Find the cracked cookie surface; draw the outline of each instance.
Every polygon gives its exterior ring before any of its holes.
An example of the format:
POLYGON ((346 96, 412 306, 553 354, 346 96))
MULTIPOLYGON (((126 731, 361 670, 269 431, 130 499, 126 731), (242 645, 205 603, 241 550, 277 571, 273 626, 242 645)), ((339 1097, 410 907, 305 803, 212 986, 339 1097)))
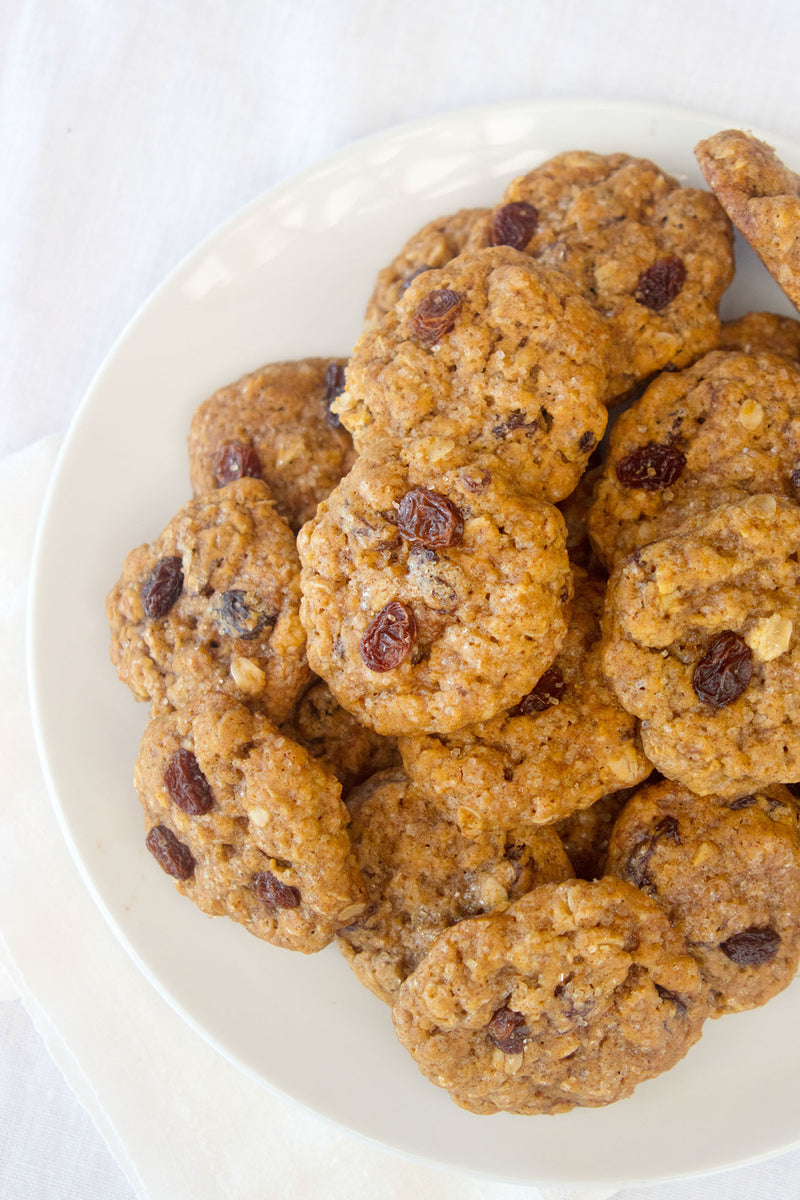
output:
POLYGON ((637 886, 659 903, 696 958, 709 985, 714 1016, 760 1006, 792 982, 800 957, 800 826, 797 808, 789 792, 779 785, 733 800, 697 796, 679 785, 666 781, 639 790, 628 802, 616 822, 609 844, 607 871, 637 886))
POLYGON ((363 910, 366 900, 364 884, 353 855, 347 830, 349 820, 337 781, 269 721, 228 696, 214 692, 200 701, 155 719, 146 727, 135 769, 135 783, 146 815, 147 845, 159 864, 174 879, 178 890, 209 915, 225 915, 244 925, 251 934, 280 946, 309 954, 330 943, 336 930, 363 910))
POLYGON ((566 632, 571 585, 563 519, 555 507, 521 495, 499 470, 448 465, 434 439, 416 439, 403 443, 382 443, 363 455, 298 536, 302 593, 301 616, 308 634, 308 655, 312 670, 326 680, 338 701, 361 721, 383 734, 453 729, 490 716, 521 699, 557 653, 566 632))
POLYGON ((525 825, 468 839, 398 769, 378 774, 349 796, 350 834, 356 858, 367 885, 369 904, 363 915, 338 934, 339 945, 358 979, 383 1001, 391 1004, 403 980, 417 967, 439 935, 457 922, 501 907, 541 884, 569 879, 574 872, 555 831, 525 825))
POLYGON ((772 783, 793 781, 800 776, 800 574, 797 548, 800 543, 800 507, 779 496, 758 495, 687 521, 675 534, 641 548, 618 565, 608 583, 603 622, 603 670, 626 710, 640 718, 643 748, 659 772, 697 793, 735 797, 772 783))
POLYGON ((611 344, 606 324, 569 279, 507 246, 456 257, 443 268, 419 275, 377 326, 360 337, 347 367, 345 392, 333 404, 360 453, 378 438, 436 437, 449 454, 465 463, 488 466, 498 456, 523 489, 543 499, 559 501, 573 490, 606 427, 607 415, 603 402, 611 344))
POLYGON ((272 720, 283 721, 310 677, 305 655, 305 634, 299 618, 299 562, 293 533, 277 513, 265 483, 254 478, 244 478, 183 506, 155 541, 135 549, 126 557, 121 577, 107 597, 106 610, 112 634, 111 657, 119 675, 139 700, 151 700, 154 713, 176 708, 214 689, 260 705, 272 720))
POLYGON ((660 908, 631 885, 608 877, 594 882, 579 881, 542 885, 500 912, 462 922, 445 932, 401 987, 393 1009, 395 1030, 423 1073, 462 1106, 473 1112, 558 1113, 577 1106, 607 1105, 630 1094, 638 1084, 672 1067, 699 1037, 708 1011, 698 966, 660 908))

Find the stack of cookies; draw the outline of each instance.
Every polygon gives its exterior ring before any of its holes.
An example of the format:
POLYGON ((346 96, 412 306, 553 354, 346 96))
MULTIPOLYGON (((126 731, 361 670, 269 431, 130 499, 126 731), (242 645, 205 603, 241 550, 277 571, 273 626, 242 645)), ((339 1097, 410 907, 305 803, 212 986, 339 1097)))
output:
MULTIPOLYGON (((759 313, 722 326, 717 309, 734 273, 732 221, 743 224, 727 181, 749 144, 762 161, 769 148, 730 132, 697 147, 712 193, 682 186, 650 162, 623 154, 564 153, 513 181, 493 209, 467 209, 427 224, 379 275, 350 358, 271 364, 216 393, 196 411, 188 437, 193 496, 154 543, 132 551, 108 600, 113 662, 135 695, 153 706, 135 769, 149 851, 203 912, 228 915, 273 944, 310 953, 336 939, 358 979, 390 1007, 396 1032, 425 1075, 471 1112, 552 1113, 613 1102, 674 1064, 700 1036, 705 1019, 760 1005, 792 981, 800 956, 800 815, 790 786, 800 779, 800 324, 759 313)), ((773 161, 766 217, 775 227, 775 188, 798 180, 773 161)), ((738 188, 756 225, 753 179, 738 188)))

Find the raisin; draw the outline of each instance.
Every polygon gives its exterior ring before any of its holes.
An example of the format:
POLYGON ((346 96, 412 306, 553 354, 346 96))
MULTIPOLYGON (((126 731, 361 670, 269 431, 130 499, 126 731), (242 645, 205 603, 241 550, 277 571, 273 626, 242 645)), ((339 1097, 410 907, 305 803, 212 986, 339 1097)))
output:
POLYGON ((177 556, 169 556, 158 561, 141 586, 140 595, 145 614, 149 618, 159 618, 165 616, 179 597, 183 586, 182 559, 177 556))
POLYGON ((752 673, 753 662, 750 648, 741 636, 731 631, 724 631, 714 638, 704 656, 696 665, 692 677, 692 683, 695 693, 702 702, 716 708, 725 707, 740 697, 749 685, 752 673))
POLYGON ((170 759, 164 772, 163 779, 171 800, 184 812, 193 816, 206 813, 213 807, 214 801, 210 785, 200 767, 194 754, 183 747, 175 752, 170 759))
POLYGON ((407 492, 399 502, 397 517, 397 528, 408 540, 419 543, 428 548, 445 547, 460 543, 463 533, 463 516, 458 507, 444 495, 424 487, 416 487, 407 492))
POLYGON ((365 663, 370 670, 378 672, 388 671, 398 666, 409 656, 415 643, 417 630, 416 621, 412 612, 407 606, 398 601, 392 601, 385 606, 370 623, 360 641, 360 653, 365 663))
POLYGON ((735 800, 730 803, 728 807, 732 810, 740 810, 746 808, 751 807, 757 803, 757 795, 751 794, 735 800))
POLYGON ((524 201, 516 201, 502 206, 495 212, 491 223, 490 242, 492 246, 506 245, 522 251, 538 227, 538 212, 532 204, 524 201))
MULTIPOLYGON (((492 427, 492 435, 499 440, 504 439, 510 433, 520 430, 525 431, 525 436, 529 437, 541 427, 538 419, 528 419, 528 414, 519 408, 511 411, 507 418, 492 427)), ((552 417, 542 408, 540 411, 545 427, 549 429, 552 424, 552 417)))
POLYGON ((274 625, 277 619, 276 615, 268 614, 258 610, 248 603, 247 593, 239 589, 233 589, 223 593, 215 609, 215 618, 220 631, 227 636, 244 640, 252 640, 260 634, 266 625, 274 625))
POLYGON ((646 491, 656 491, 671 486, 680 476, 686 464, 686 456, 673 446, 650 442, 625 456, 616 465, 616 475, 623 487, 640 488, 646 491))
POLYGON ((585 431, 581 436, 578 442, 578 447, 581 452, 588 453, 593 450, 596 444, 596 439, 595 434, 591 431, 585 431))
POLYGON ((681 1017, 685 1017, 687 1012, 687 1006, 677 993, 655 982, 655 988, 660 998, 672 1002, 675 1006, 677 1016, 681 1017))
POLYGON ((557 666, 553 665, 546 670, 532 690, 524 696, 520 701, 510 712, 510 716, 521 716, 544 712, 552 706, 559 703, 563 697, 567 687, 561 671, 557 666))
POLYGON ((219 447, 212 460, 212 468, 217 485, 221 487, 245 477, 259 477, 261 473, 261 465, 259 457, 255 449, 248 445, 236 442, 229 442, 219 447))
POLYGON ((343 427, 337 414, 331 411, 331 404, 343 393, 345 386, 345 370, 339 363, 330 362, 325 372, 325 388, 324 399, 327 423, 333 428, 338 429, 343 427))
POLYGON ((686 280, 686 270, 683 262, 678 256, 669 256, 658 260, 640 274, 633 297, 641 304, 654 311, 659 311, 669 305, 679 294, 686 280))
POLYGON ((487 1037, 505 1054, 516 1054, 521 1052, 530 1036, 530 1032, 526 1025, 523 1014, 504 1005, 495 1012, 487 1027, 487 1037))
POLYGON ((265 871, 253 874, 251 882, 255 892, 261 902, 271 909, 286 909, 299 907, 301 900, 301 893, 296 887, 283 883, 272 872, 265 871))
POLYGON ((645 888, 654 886, 649 870, 650 860, 660 840, 668 840, 677 845, 681 844, 678 821, 674 816, 668 815, 657 821, 651 833, 644 835, 633 848, 626 862, 626 878, 638 888, 645 888))
POLYGON ((774 959, 781 944, 781 938, 777 931, 769 926, 752 926, 728 938, 720 944, 720 948, 729 959, 739 966, 757 966, 766 964, 774 959))
POLYGON ((465 469, 459 472, 459 480, 466 490, 474 494, 479 494, 484 492, 488 488, 492 481, 492 477, 491 472, 487 469, 479 467, 469 469, 465 469))
POLYGON ((463 304, 463 297, 457 292, 450 289, 438 289, 427 294, 417 307, 410 320, 411 333, 422 345, 433 345, 439 341, 441 337, 452 331, 463 304))
POLYGON ((413 270, 409 275, 405 277, 401 284, 399 294, 402 295, 416 278, 421 275, 432 269, 429 265, 423 265, 413 270))
POLYGON ((797 464, 792 471, 791 476, 791 484, 796 491, 800 491, 800 464, 797 464))
POLYGON ((192 854, 188 847, 179 841, 172 831, 162 823, 150 829, 146 839, 146 846, 163 870, 172 877, 181 880, 189 879, 194 872, 195 862, 192 854))

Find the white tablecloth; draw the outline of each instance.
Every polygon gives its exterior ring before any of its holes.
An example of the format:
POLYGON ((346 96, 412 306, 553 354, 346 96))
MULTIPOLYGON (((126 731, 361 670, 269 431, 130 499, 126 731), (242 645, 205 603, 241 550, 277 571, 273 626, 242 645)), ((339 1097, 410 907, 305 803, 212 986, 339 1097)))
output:
MULTIPOLYGON (((25 697, 23 615, 33 528, 58 443, 96 369, 122 327, 177 260, 235 210, 263 190, 357 138, 399 122, 475 103, 518 99, 597 96, 662 102, 724 113, 732 123, 798 136, 800 11, 788 0, 674 0, 670 5, 628 0, 437 0, 227 0, 6 0, 0 7, 0 604, 3 702, 2 757, 5 785, 0 817, 0 983, 0 1195, 9 1200, 130 1200, 344 1197, 380 1200, 421 1192, 438 1200, 505 1200, 538 1192, 469 1179, 399 1160, 320 1122, 238 1074, 180 1021, 146 983, 111 935, 79 880, 51 816, 35 757, 25 697)), ((796 1197, 800 1188, 798 1152, 708 1179, 628 1190, 629 1200, 796 1197)))

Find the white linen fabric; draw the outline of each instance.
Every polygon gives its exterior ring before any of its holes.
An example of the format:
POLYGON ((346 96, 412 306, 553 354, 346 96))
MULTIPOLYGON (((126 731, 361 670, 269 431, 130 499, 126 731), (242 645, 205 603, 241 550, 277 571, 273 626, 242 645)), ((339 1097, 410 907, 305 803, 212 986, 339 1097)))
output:
MULTIPOLYGON (((403 121, 477 103, 522 99, 597 96, 674 104, 723 113, 731 122, 795 136, 800 82, 796 67, 800 13, 790 0, 674 0, 669 6, 633 0, 458 0, 235 0, 7 0, 0 8, 0 451, 0 753, 3 769, 0 838, 0 1125, 0 1195, 9 1200, 128 1200, 239 1200, 331 1198, 394 1200, 417 1192, 438 1200, 511 1200, 579 1193, 494 1184, 408 1162, 366 1145, 258 1086, 216 1055, 152 990, 111 934, 80 880, 54 820, 37 765, 27 706, 24 649, 26 583, 36 521, 58 444, 101 360, 132 314, 184 254, 254 195, 357 138, 403 121)), ((709 1179, 627 1190, 629 1200, 706 1200, 797 1196, 800 1154, 794 1153, 709 1179)))

